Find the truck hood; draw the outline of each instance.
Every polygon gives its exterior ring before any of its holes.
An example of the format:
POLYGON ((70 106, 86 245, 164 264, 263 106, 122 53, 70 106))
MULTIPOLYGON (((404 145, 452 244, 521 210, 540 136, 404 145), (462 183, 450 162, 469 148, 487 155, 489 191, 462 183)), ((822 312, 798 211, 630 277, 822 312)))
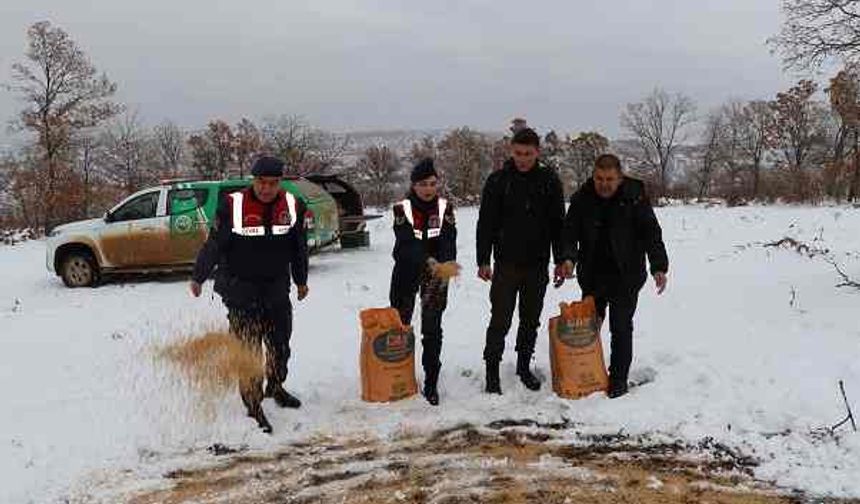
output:
POLYGON ((90 230, 99 228, 104 226, 105 222, 103 218, 95 218, 86 220, 72 222, 54 227, 51 233, 53 235, 65 233, 90 230))

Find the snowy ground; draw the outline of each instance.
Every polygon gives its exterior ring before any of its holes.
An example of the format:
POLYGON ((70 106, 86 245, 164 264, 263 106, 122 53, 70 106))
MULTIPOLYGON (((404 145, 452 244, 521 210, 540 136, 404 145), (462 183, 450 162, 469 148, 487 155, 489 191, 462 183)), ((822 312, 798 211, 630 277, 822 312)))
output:
MULTIPOLYGON (((636 323, 634 374, 656 369, 656 380, 613 402, 598 394, 578 402, 555 398, 546 382, 539 393, 526 392, 514 376, 513 334, 509 339, 503 370, 504 397, 483 395, 482 344, 489 312, 488 287, 474 277, 474 209, 459 211, 460 251, 465 276, 453 283, 446 317, 440 408, 431 408, 420 397, 390 405, 368 405, 359 401, 357 312, 362 308, 386 305, 392 240, 389 221, 373 222, 371 250, 328 253, 312 258, 310 298, 297 305, 289 388, 305 401, 301 411, 277 410, 271 402, 264 403, 275 430, 273 437, 260 433, 244 414, 238 397, 229 396, 208 415, 172 372, 153 361, 153 347, 223 321, 224 312, 217 297, 190 298, 183 279, 113 283, 91 290, 68 290, 44 269, 44 244, 37 241, 0 248, 0 502, 116 501, 113 490, 164 485, 161 476, 168 470, 211 462, 212 456, 205 448, 215 443, 265 452, 313 435, 364 434, 385 438, 467 422, 479 425, 501 418, 532 418, 545 423, 567 419, 580 425, 580 432, 649 434, 695 442, 710 436, 760 460, 755 476, 818 494, 860 497, 860 436, 842 428, 838 439, 815 436, 810 431, 839 422, 846 414, 836 383, 842 378, 855 409, 860 411, 860 291, 834 287, 841 279, 823 257, 810 259, 788 249, 762 247, 787 235, 828 250, 849 275, 860 279, 860 210, 847 208, 716 208, 672 207, 659 210, 672 267, 668 292, 658 298, 651 283, 642 292, 636 323)), ((543 321, 557 311, 557 302, 579 297, 578 289, 568 285, 547 295, 543 321)), ((546 380, 549 368, 545 326, 538 340, 537 365, 546 380)))

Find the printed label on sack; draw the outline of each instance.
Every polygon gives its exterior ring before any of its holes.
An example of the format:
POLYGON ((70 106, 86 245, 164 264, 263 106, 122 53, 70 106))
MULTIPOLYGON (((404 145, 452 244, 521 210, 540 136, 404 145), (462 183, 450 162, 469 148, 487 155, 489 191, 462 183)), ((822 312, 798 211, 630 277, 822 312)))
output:
POLYGON ((586 319, 560 320, 558 327, 558 337, 565 345, 576 348, 586 347, 591 345, 596 341, 598 329, 597 325, 596 318, 590 318, 586 319))
POLYGON ((408 358, 412 354, 414 347, 414 336, 411 330, 406 332, 399 329, 393 329, 382 334, 374 339, 373 344, 374 355, 382 361, 390 363, 400 362, 408 358))

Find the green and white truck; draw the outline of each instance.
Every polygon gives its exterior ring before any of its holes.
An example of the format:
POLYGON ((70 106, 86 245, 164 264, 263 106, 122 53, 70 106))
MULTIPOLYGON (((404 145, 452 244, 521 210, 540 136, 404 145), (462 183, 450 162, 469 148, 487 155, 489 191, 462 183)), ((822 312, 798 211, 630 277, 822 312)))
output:
MULTIPOLYGON (((117 204, 101 218, 73 222, 56 227, 50 233, 47 240, 46 264, 49 270, 59 275, 67 287, 96 286, 104 276, 116 273, 134 273, 184 271, 192 269, 198 251, 206 239, 219 203, 225 195, 249 186, 251 178, 215 181, 180 179, 163 181, 160 185, 138 191, 117 204)), ((343 249, 370 245, 366 221, 379 216, 365 215, 360 195, 353 187, 338 177, 318 175, 306 177, 290 177, 283 180, 282 187, 305 203, 306 211, 304 218, 309 249, 311 253, 338 242, 343 249)))

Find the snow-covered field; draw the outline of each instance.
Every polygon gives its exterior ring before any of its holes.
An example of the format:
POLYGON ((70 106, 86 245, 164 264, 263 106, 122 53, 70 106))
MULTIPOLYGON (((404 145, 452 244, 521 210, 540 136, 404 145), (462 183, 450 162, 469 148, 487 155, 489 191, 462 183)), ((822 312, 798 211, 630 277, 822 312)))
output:
MULTIPOLYGON (((590 433, 643 433, 695 442, 708 436, 758 458, 757 477, 818 494, 860 497, 860 436, 843 425, 838 438, 814 436, 811 431, 837 423, 846 413, 836 382, 842 378, 855 410, 860 409, 860 290, 835 287, 841 280, 824 257, 808 258, 788 249, 763 247, 763 243, 790 236, 824 249, 855 279, 860 279, 860 210, 848 208, 722 208, 674 207, 658 210, 672 264, 668 291, 658 298, 650 282, 642 292, 636 320, 634 374, 656 370, 656 380, 613 402, 598 394, 578 402, 555 398, 546 382, 539 393, 527 392, 514 377, 513 333, 509 338, 503 369, 503 397, 483 395, 482 345, 489 314, 488 287, 474 277, 474 208, 459 211, 461 277, 452 285, 446 317, 440 408, 430 407, 420 397, 389 405, 369 405, 359 401, 357 312, 362 308, 386 305, 392 239, 389 220, 373 222, 371 250, 326 253, 311 259, 310 298, 296 306, 289 388, 305 401, 300 411, 278 410, 269 400, 264 405, 276 431, 271 437, 259 432, 232 394, 207 413, 197 397, 152 357, 156 346, 223 321, 224 311, 208 284, 203 298, 191 299, 184 280, 170 279, 109 284, 92 290, 68 290, 44 268, 44 244, 36 240, 0 249, 0 502, 117 501, 115 491, 161 485, 164 471, 211 462, 207 447, 216 443, 266 452, 311 435, 367 434, 383 438, 467 422, 482 424, 501 418, 530 418, 551 423, 565 417, 590 433)), ((557 302, 579 297, 578 289, 570 285, 548 293, 543 321, 557 311, 557 302)), ((537 368, 548 379, 548 347, 545 325, 538 340, 537 368)))

